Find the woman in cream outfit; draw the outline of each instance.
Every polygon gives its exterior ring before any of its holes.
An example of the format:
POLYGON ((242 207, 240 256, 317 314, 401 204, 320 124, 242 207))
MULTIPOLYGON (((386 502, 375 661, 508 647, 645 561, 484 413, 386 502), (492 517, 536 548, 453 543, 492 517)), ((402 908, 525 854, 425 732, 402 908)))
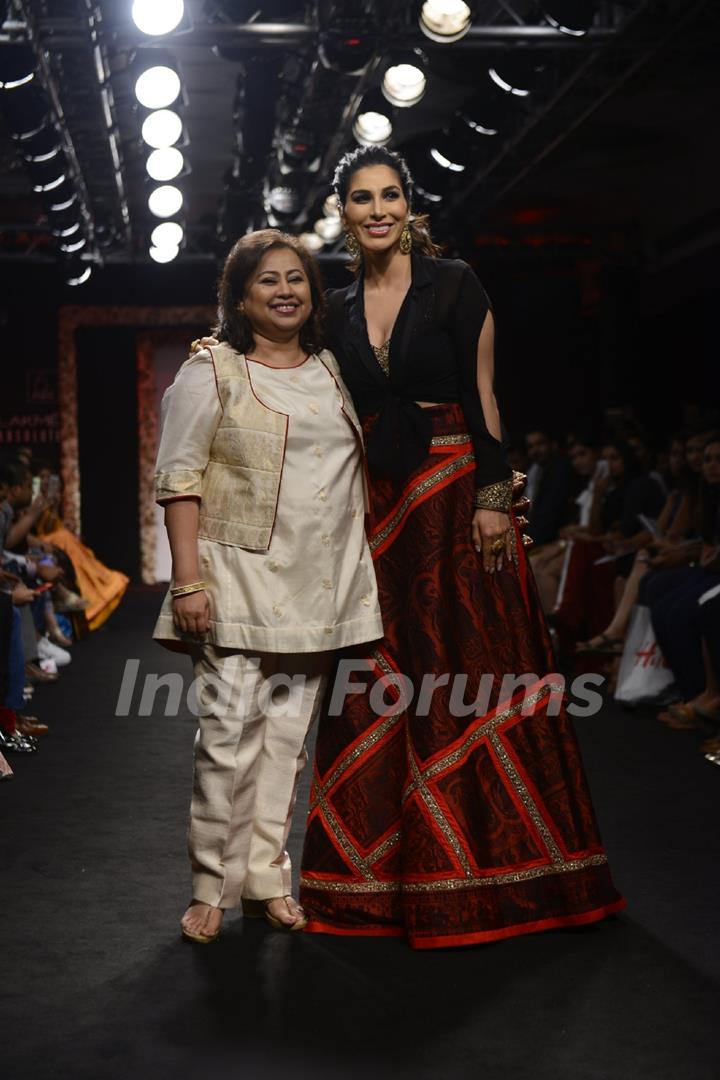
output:
POLYGON ((193 655, 199 717, 188 843, 193 874, 193 899, 180 924, 185 938, 206 943, 218 937, 224 909, 243 903, 245 914, 264 914, 275 928, 302 929, 307 919, 290 892, 290 861, 285 849, 300 771, 306 762, 305 738, 325 694, 334 650, 383 636, 375 578, 363 524, 367 501, 360 426, 332 354, 318 349, 317 322, 323 300, 316 264, 295 238, 268 229, 242 237, 228 256, 220 284, 218 345, 195 353, 184 363, 163 399, 163 419, 156 478, 156 499, 164 506, 173 562, 173 579, 153 634, 160 642, 193 655))

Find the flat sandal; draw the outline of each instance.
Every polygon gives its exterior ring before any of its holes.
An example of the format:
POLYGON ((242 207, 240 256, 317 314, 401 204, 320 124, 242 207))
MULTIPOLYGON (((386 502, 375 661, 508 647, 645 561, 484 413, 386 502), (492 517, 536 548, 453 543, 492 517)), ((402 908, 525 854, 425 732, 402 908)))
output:
POLYGON ((295 899, 289 894, 282 897, 275 897, 262 900, 243 898, 242 902, 243 916, 249 918, 264 918, 276 930, 291 932, 304 929, 308 922, 308 918, 298 903, 299 914, 294 923, 290 924, 285 924, 268 910, 268 905, 274 900, 283 899, 289 913, 294 914, 287 901, 295 899))

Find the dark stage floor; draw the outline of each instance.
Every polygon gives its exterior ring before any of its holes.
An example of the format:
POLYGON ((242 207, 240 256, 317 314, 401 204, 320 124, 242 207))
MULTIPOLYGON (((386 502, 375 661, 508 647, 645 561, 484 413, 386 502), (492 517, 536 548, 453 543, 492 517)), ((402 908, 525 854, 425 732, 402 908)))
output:
MULTIPOLYGON (((190 894, 184 843, 195 722, 188 712, 176 718, 137 716, 138 694, 130 717, 114 716, 125 659, 140 659, 140 675, 180 670, 189 676, 188 662, 154 646, 149 637, 160 593, 142 589, 131 593, 105 629, 74 649, 74 660, 59 684, 37 690, 34 710, 53 725, 37 756, 12 758, 17 779, 0 787, 2 876, 0 1072, 6 1080, 251 1077, 481 1077, 485 1080, 716 1080, 718 1074, 718 894, 720 774, 697 754, 695 736, 667 731, 648 714, 626 714, 612 707, 578 725, 593 793, 617 884, 629 901, 622 915, 589 928, 548 932, 474 948, 414 953, 400 940, 275 934, 266 924, 229 916, 221 942, 209 947, 190 946, 179 939, 177 921, 190 894)), ((299 864, 303 812, 299 812, 290 850, 299 864)))

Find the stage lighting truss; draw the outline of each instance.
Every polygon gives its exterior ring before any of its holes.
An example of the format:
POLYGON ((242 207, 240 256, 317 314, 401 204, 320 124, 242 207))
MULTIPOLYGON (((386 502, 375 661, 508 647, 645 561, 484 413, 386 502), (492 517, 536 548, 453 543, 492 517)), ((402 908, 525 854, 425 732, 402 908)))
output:
POLYGON ((412 107, 422 99, 426 91, 428 63, 427 58, 421 49, 414 49, 393 51, 384 62, 381 89, 382 93, 389 103, 399 108, 412 107))
POLYGON ((435 42, 443 44, 456 42, 465 36, 470 28, 473 16, 473 12, 470 6, 462 0, 425 0, 420 9, 419 22, 420 28, 425 36, 435 42))

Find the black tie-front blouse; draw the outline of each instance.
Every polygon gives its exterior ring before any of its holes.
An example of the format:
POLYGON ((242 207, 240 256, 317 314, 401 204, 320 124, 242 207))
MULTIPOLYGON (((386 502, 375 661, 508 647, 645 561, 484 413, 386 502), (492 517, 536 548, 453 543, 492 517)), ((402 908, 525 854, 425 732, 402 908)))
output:
POLYGON ((487 430, 477 384, 477 349, 479 336, 491 303, 469 265, 459 260, 445 260, 412 254, 412 283, 403 302, 390 339, 388 376, 382 369, 369 343, 364 311, 362 275, 348 287, 328 293, 328 344, 340 364, 342 375, 361 417, 378 414, 366 445, 370 470, 402 480, 428 456, 431 434, 431 419, 417 401, 461 404, 476 455, 476 485, 480 487, 512 477, 503 445, 487 430))

